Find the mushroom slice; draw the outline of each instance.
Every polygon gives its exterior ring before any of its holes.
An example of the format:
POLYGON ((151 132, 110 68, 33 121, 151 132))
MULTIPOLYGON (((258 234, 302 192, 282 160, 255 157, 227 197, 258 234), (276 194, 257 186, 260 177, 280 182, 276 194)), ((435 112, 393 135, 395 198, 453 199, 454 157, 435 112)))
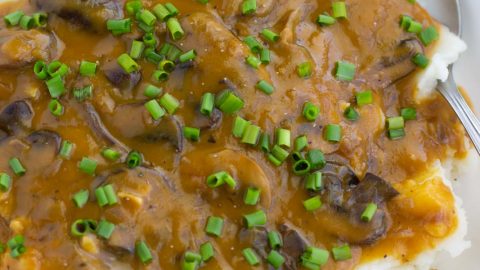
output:
POLYGON ((130 73, 125 72, 123 68, 118 64, 116 60, 111 60, 113 61, 106 62, 101 68, 105 76, 114 86, 119 88, 123 92, 128 91, 132 91, 138 84, 142 80, 142 76, 141 72, 137 71, 130 73))
POLYGON ((7 105, 0 114, 0 129, 6 133, 11 135, 30 128, 31 126, 31 121, 34 113, 31 105, 29 101, 23 100, 19 100, 7 105))

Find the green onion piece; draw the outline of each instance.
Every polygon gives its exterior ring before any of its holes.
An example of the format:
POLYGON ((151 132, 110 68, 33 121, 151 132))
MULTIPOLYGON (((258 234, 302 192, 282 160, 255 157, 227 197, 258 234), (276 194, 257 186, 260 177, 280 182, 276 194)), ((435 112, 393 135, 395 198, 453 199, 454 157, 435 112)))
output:
POLYGON ((171 16, 170 12, 168 10, 165 6, 161 4, 157 4, 153 9, 153 13, 155 14, 159 21, 163 21, 164 22, 168 20, 171 16))
POLYGON ((157 70, 152 74, 152 78, 157 81, 160 82, 168 80, 169 76, 169 73, 165 71, 161 70, 157 70))
POLYGON ((194 60, 195 59, 197 55, 195 50, 191 50, 179 56, 179 60, 182 64, 183 63, 194 60))
POLYGON ((160 105, 162 105, 169 114, 173 115, 179 107, 180 106, 180 102, 175 97, 168 93, 165 93, 160 100, 160 105))
POLYGON ((199 141, 200 137, 200 129, 198 128, 188 127, 184 127, 183 130, 183 134, 186 139, 196 142, 199 141))
POLYGON ((200 254, 189 251, 186 251, 184 255, 184 260, 187 262, 201 262, 202 260, 202 256, 200 254))
POLYGON ((291 147, 291 134, 290 130, 279 128, 277 128, 276 131, 276 141, 277 145, 282 146, 289 148, 291 147))
POLYGON ((257 83, 256 88, 260 90, 265 93, 265 94, 270 95, 273 93, 274 89, 274 87, 266 81, 264 80, 262 80, 257 83))
POLYGON ((306 158, 309 162, 312 167, 312 169, 321 169, 326 166, 326 161, 323 152, 317 149, 313 149, 309 151, 308 151, 306 155, 306 158))
POLYGON ((332 248, 332 254, 336 262, 337 261, 341 261, 351 259, 352 257, 350 248, 348 244, 345 244, 345 245, 338 247, 336 247, 332 248))
POLYGON ((179 40, 184 37, 185 34, 179 22, 176 18, 169 18, 167 21, 167 27, 170 32, 172 39, 176 41, 179 40))
POLYGON ((15 259, 19 258, 22 254, 26 252, 26 247, 22 245, 23 246, 19 246, 13 249, 11 249, 10 256, 15 259))
POLYGON ((220 93, 216 96, 215 105, 223 112, 228 114, 232 114, 242 109, 244 105, 244 101, 241 98, 234 94, 235 93, 231 90, 227 89, 220 93))
POLYGON ((152 47, 152 48, 156 47, 158 41, 157 40, 154 34, 155 33, 149 32, 145 34, 144 35, 142 39, 144 44, 148 47, 152 47))
POLYGON ((254 227, 263 226, 265 225, 267 221, 267 217, 264 211, 263 210, 259 210, 259 211, 254 212, 243 216, 244 220, 244 222, 247 228, 250 229, 254 227))
POLYGON ((252 53, 257 54, 261 51, 263 47, 261 43, 253 36, 246 36, 243 41, 250 49, 252 53))
POLYGON ((415 108, 403 108, 401 111, 401 115, 404 119, 405 120, 416 120, 417 118, 417 113, 415 108))
POLYGON ((140 241, 135 244, 135 252, 137 256, 143 264, 147 264, 151 262, 153 258, 149 248, 146 242, 144 241, 140 241))
POLYGON ((350 106, 348 107, 347 107, 344 113, 344 115, 347 119, 351 121, 355 121, 359 119, 359 114, 355 108, 351 106, 350 106))
POLYGON ((198 0, 196 1, 202 4, 206 4, 210 1, 208 0, 198 0))
POLYGON ((210 216, 207 221, 206 228, 205 226, 205 231, 207 234, 219 237, 222 233, 224 222, 224 221, 222 218, 214 216, 210 216))
POLYGON ((263 133, 260 137, 259 141, 259 145, 262 151, 266 153, 269 153, 270 151, 270 137, 267 133, 263 133))
POLYGON ((118 199, 116 195, 116 193, 114 189, 113 185, 109 184, 103 187, 106 197, 108 201, 108 205, 114 205, 118 203, 118 199))
POLYGON ((148 10, 144 9, 136 13, 136 18, 141 22, 149 26, 153 26, 155 24, 156 20, 156 18, 154 14, 148 10))
POLYGON ((414 55, 412 59, 412 62, 419 67, 424 69, 429 65, 430 61, 425 55, 421 53, 418 53, 414 55))
POLYGON ((283 241, 281 235, 276 231, 269 231, 267 235, 269 244, 272 249, 278 249, 282 247, 283 245, 283 241))
POLYGON ((94 220, 90 219, 86 219, 85 222, 87 226, 87 231, 92 232, 92 233, 96 232, 98 226, 98 222, 94 220))
POLYGON ((317 196, 310 198, 304 201, 303 204, 306 210, 310 212, 314 211, 320 208, 321 208, 322 204, 320 196, 317 195, 317 196))
POLYGON ((26 170, 23 166, 18 158, 11 158, 9 161, 9 165, 12 170, 13 171, 15 175, 19 176, 23 176, 26 172, 26 170))
POLYGON ((93 95, 93 85, 89 85, 85 87, 80 89, 74 89, 73 93, 76 100, 80 102, 81 102, 92 97, 93 95))
POLYGON ((327 26, 335 24, 336 20, 336 19, 331 16, 330 16, 327 14, 320 14, 317 19, 317 23, 322 26, 327 26))
POLYGON ((260 198, 260 193, 261 193, 260 189, 253 187, 249 187, 251 188, 248 188, 246 193, 245 194, 244 199, 244 203, 247 205, 256 205, 258 202, 260 198))
POLYGON ((215 96, 211 93, 208 92, 203 94, 201 101, 200 111, 203 115, 210 116, 213 111, 215 103, 215 96))
POLYGON ((196 261, 189 262, 185 260, 182 261, 181 270, 197 270, 199 267, 200 262, 196 261))
POLYGON ((303 266, 309 269, 320 269, 320 267, 326 264, 328 260, 329 256, 329 252, 326 250, 313 247, 309 246, 305 251, 301 257, 301 261, 303 266))
POLYGON ((28 30, 32 28, 34 28, 33 27, 35 23, 33 17, 26 15, 25 15, 21 17, 20 22, 19 24, 22 29, 28 30))
POLYGON ((48 74, 52 77, 56 77, 57 76, 62 77, 68 73, 69 69, 67 65, 62 63, 59 61, 54 61, 47 65, 47 70, 48 74))
POLYGON ((65 91, 65 88, 64 83, 61 77, 60 76, 56 76, 47 81, 46 82, 47 87, 52 98, 57 98, 61 96, 65 91))
POLYGON ((11 178, 8 174, 4 173, 0 173, 0 190, 3 192, 7 192, 11 185, 11 178))
POLYGON ((172 17, 177 16, 179 14, 179 10, 171 3, 165 3, 165 6, 166 8, 169 12, 172 17))
POLYGON ((105 189, 103 187, 99 187, 95 189, 95 195, 97 202, 100 207, 104 207, 104 206, 108 205, 108 199, 106 195, 105 189))
POLYGON ((155 52, 154 48, 150 47, 147 47, 144 51, 145 58, 150 62, 156 65, 158 65, 161 61, 165 59, 165 56, 158 54, 155 52))
POLYGON ((276 42, 280 39, 280 35, 276 33, 269 29, 263 29, 261 33, 262 36, 268 41, 272 42, 276 42))
POLYGON ((257 4, 256 0, 244 0, 242 4, 242 14, 245 15, 249 15, 255 13, 257 9, 257 4))
POLYGON ((244 143, 252 145, 256 145, 258 142, 258 141, 261 131, 260 127, 255 125, 248 125, 246 128, 244 133, 242 137, 242 143, 244 143))
POLYGON ((311 167, 310 163, 306 160, 300 160, 296 162, 295 162, 292 167, 293 172, 295 175, 302 176, 308 174, 310 171, 311 167))
POLYGON ((152 99, 156 98, 163 93, 163 89, 155 86, 151 84, 149 84, 145 87, 144 92, 144 96, 145 96, 152 99))
POLYGON ((406 31, 409 27, 411 23, 413 20, 413 18, 409 16, 405 15, 402 15, 400 22, 400 24, 401 28, 405 30, 406 31))
POLYGON ((340 125, 332 124, 330 124, 325 127, 325 129, 324 136, 326 141, 333 142, 340 142, 342 135, 342 130, 340 125))
POLYGON ((355 65, 346 61, 338 61, 336 64, 336 76, 337 80, 349 82, 353 80, 355 75, 355 71, 356 69, 355 65))
POLYGON ((371 90, 366 90, 368 91, 358 92, 356 95, 356 100, 358 105, 360 106, 367 105, 373 103, 373 94, 371 90))
POLYGON ((82 61, 79 69, 80 75, 85 76, 93 76, 96 74, 97 64, 92 62, 84 61, 82 61))
POLYGON ((207 177, 206 182, 208 187, 213 188, 219 187, 225 183, 225 179, 230 175, 228 173, 224 171, 220 171, 220 172, 215 173, 207 177))
POLYGON ((267 257, 267 259, 268 263, 274 267, 275 269, 279 269, 285 262, 285 258, 278 252, 275 250, 271 250, 267 257))
POLYGON ((294 144, 294 150, 298 152, 299 152, 305 149, 308 145, 308 140, 306 136, 304 135, 303 135, 296 138, 294 144))
POLYGON ((139 29, 146 33, 154 32, 155 28, 155 25, 151 26, 149 26, 145 24, 142 22, 137 22, 137 25, 139 29))
POLYGON ((209 242, 205 242, 207 243, 203 243, 200 247, 200 253, 202 261, 205 262, 209 261, 210 259, 214 257, 214 250, 213 245, 209 242))
POLYGON ((64 108, 62 104, 56 99, 53 99, 49 102, 48 107, 51 114, 57 117, 62 116, 64 112, 64 108))
POLYGON ((141 41, 134 40, 132 43, 129 55, 130 55, 131 58, 137 60, 141 58, 145 48, 145 43, 141 41))
POLYGON ((115 161, 119 159, 121 156, 120 152, 117 151, 111 148, 104 148, 101 153, 103 157, 111 161, 115 161))
POLYGON ((8 26, 17 26, 20 22, 21 18, 25 15, 23 11, 16 11, 9 14, 8 14, 4 17, 4 21, 7 27, 8 26))
POLYGON ((176 61, 182 53, 182 51, 175 46, 171 45, 169 48, 169 49, 166 56, 167 56, 167 59, 172 61, 176 61))
POLYGON ((311 76, 312 74, 312 66, 310 62, 306 62, 299 64, 297 67, 297 71, 298 75, 302 78, 307 78, 311 76))
POLYGON ((262 64, 266 65, 270 63, 271 61, 271 54, 269 49, 263 48, 261 51, 260 56, 260 60, 262 64))
POLYGON ((88 227, 85 221, 81 219, 77 219, 79 220, 74 221, 71 226, 71 232, 72 236, 76 237, 80 237, 86 234, 88 230, 88 227))
POLYGON ((289 154, 290 153, 281 147, 277 145, 275 145, 272 149, 271 153, 276 159, 282 163, 288 158, 289 154))
POLYGON ((249 56, 245 59, 247 64, 253 68, 258 69, 260 66, 262 62, 261 61, 261 60, 256 57, 252 55, 249 56))
POLYGON ((387 123, 388 127, 389 130, 402 129, 405 127, 404 118, 401 116, 397 116, 399 117, 391 117, 387 119, 387 123))
POLYGON ((127 18, 128 19, 118 19, 120 20, 115 19, 111 19, 107 20, 107 30, 109 30, 114 35, 119 35, 132 32, 131 31, 131 19, 127 18))
POLYGON ((20 246, 24 245, 25 241, 25 239, 23 235, 16 235, 9 240, 8 239, 7 246, 11 249, 13 249, 20 246))
POLYGON ((83 208, 86 204, 88 202, 89 196, 89 191, 85 189, 82 190, 78 192, 73 195, 72 199, 76 207, 81 208, 83 208))
POLYGON ((98 224, 97 230, 96 232, 98 236, 105 239, 109 239, 115 229, 115 225, 105 220, 100 220, 98 224))
POLYGON ((85 173, 93 176, 95 173, 97 165, 97 161, 94 160, 87 157, 83 157, 79 164, 78 163, 78 168, 83 172, 85 173))
POLYGON ((165 111, 160 105, 157 100, 153 99, 145 103, 145 107, 155 121, 159 120, 161 118, 165 115, 166 112, 165 111))
POLYGON ((423 29, 423 25, 420 23, 416 21, 411 21, 407 29, 406 28, 407 32, 412 33, 419 34, 423 29))
POLYGON ((434 26, 430 26, 422 31, 423 32, 419 33, 419 37, 423 44, 426 46, 430 45, 433 42, 439 39, 439 35, 435 27, 434 26))
POLYGON ((139 66, 128 54, 124 53, 125 54, 120 55, 117 59, 118 64, 121 66, 126 73, 132 73, 139 70, 139 66))
POLYGON ((314 122, 318 117, 320 113, 320 108, 312 103, 311 102, 307 102, 304 104, 303 111, 303 115, 307 121, 314 122))
POLYGON ((224 181, 231 189, 235 189, 235 186, 236 188, 237 183, 233 177, 229 174, 226 174, 224 177, 224 181))
POLYGON ((374 203, 369 203, 361 215, 361 220, 365 222, 370 222, 375 214, 377 210, 377 205, 374 203))
POLYGON ((126 161, 127 167, 131 169, 135 168, 141 165, 143 161, 143 157, 141 153, 137 151, 131 151, 128 155, 126 161))
POLYGON ((71 142, 63 139, 61 147, 59 154, 61 157, 67 159, 67 160, 70 159, 71 155, 72 155, 73 149, 75 145, 71 142))
POLYGON ((45 80, 48 76, 47 66, 46 63, 40 60, 34 64, 34 72, 38 79, 43 80, 45 80))
POLYGON ((393 129, 388 131, 389 138, 393 140, 397 140, 402 138, 405 137, 405 131, 402 127, 402 129, 393 129))
POLYGON ((245 259, 249 265, 254 266, 258 265, 260 264, 260 260, 258 257, 258 256, 252 248, 247 248, 242 250, 242 253, 245 259))
POLYGON ((282 161, 281 161, 278 159, 272 154, 268 154, 268 156, 267 156, 269 161, 274 165, 278 167, 279 166, 284 162, 282 161))
POLYGON ((319 172, 315 172, 308 175, 305 180, 305 189, 314 192, 320 191, 323 187, 322 177, 322 173, 318 171, 319 172))
POLYGON ((333 17, 337 19, 341 18, 346 19, 347 17, 347 11, 345 2, 333 2, 332 5, 332 11, 333 17))
POLYGON ((293 162, 297 162, 304 159, 303 154, 301 152, 295 151, 296 152, 292 152, 291 155, 290 155, 293 162))
POLYGON ((129 15, 134 15, 138 13, 143 7, 142 1, 140 0, 132 0, 134 1, 130 1, 125 4, 125 8, 126 10, 129 15))
POLYGON ((169 43, 164 43, 160 49, 159 52, 160 55, 162 55, 166 56, 172 48, 176 47, 175 46, 169 43))

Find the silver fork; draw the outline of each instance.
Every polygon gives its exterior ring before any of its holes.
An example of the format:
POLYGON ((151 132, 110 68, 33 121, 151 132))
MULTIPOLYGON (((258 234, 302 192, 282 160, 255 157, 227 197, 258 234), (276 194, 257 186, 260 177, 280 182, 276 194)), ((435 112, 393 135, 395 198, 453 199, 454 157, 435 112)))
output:
MULTIPOLYGON (((449 65, 449 76, 446 82, 439 82, 437 89, 445 98, 450 104, 462 123, 472 141, 474 146, 480 155, 480 122, 470 108, 458 89, 452 73, 453 65, 449 65)), ((461 12, 459 0, 424 0, 422 3, 425 8, 436 18, 450 29, 454 33, 461 36, 461 12)))

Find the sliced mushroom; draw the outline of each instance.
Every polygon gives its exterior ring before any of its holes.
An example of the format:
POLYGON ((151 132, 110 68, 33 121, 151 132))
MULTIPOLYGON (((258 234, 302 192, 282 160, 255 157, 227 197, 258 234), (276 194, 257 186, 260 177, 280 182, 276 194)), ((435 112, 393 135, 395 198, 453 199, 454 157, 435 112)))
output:
POLYGON ((304 253, 308 246, 311 246, 306 238, 292 225, 286 224, 282 224, 280 227, 280 232, 282 236, 283 240, 283 247, 281 248, 281 252, 284 256, 286 260, 284 266, 283 266, 285 270, 294 270, 298 269, 298 262, 302 254, 304 253))
POLYGON ((262 258, 267 258, 269 250, 268 241, 268 233, 267 229, 262 227, 261 227, 251 229, 243 228, 239 231, 238 238, 241 244, 252 247, 262 258))
POLYGON ((0 114, 0 129, 6 133, 10 135, 29 129, 31 126, 31 121, 34 113, 31 105, 29 101, 23 100, 19 100, 7 105, 0 114))
POLYGON ((202 130, 208 129, 210 130, 214 130, 220 127, 222 123, 223 117, 223 115, 221 111, 215 108, 212 112, 210 116, 210 117, 205 116, 200 114, 201 113, 197 113, 196 116, 193 121, 193 126, 198 127, 202 130))
POLYGON ((73 24, 88 30, 101 33, 106 31, 105 21, 109 19, 121 19, 124 17, 123 8, 125 0, 80 0, 73 1, 71 0, 34 0, 33 3, 40 9, 50 13, 54 13, 73 24))
POLYGON ((142 80, 142 76, 141 72, 137 71, 130 73, 125 72, 125 70, 118 64, 116 60, 112 60, 102 65, 101 69, 106 77, 114 86, 118 88, 123 92, 128 91, 132 91, 138 84, 142 80))
POLYGON ((121 224, 116 226, 116 227, 110 238, 106 242, 107 247, 115 253, 121 255, 129 254, 133 254, 135 247, 135 240, 136 242, 135 235, 133 229, 123 224, 121 224))

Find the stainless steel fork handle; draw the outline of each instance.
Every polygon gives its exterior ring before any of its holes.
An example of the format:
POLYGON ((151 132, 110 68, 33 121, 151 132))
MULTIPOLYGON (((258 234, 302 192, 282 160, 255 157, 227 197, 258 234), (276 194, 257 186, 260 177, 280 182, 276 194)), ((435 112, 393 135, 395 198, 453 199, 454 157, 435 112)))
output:
POLYGON ((455 82, 453 78, 452 72, 450 72, 449 79, 445 82, 440 82, 437 88, 450 104, 458 116, 461 122, 465 128, 468 134, 472 141, 474 146, 480 155, 480 122, 476 116, 470 108, 458 89, 455 82))

